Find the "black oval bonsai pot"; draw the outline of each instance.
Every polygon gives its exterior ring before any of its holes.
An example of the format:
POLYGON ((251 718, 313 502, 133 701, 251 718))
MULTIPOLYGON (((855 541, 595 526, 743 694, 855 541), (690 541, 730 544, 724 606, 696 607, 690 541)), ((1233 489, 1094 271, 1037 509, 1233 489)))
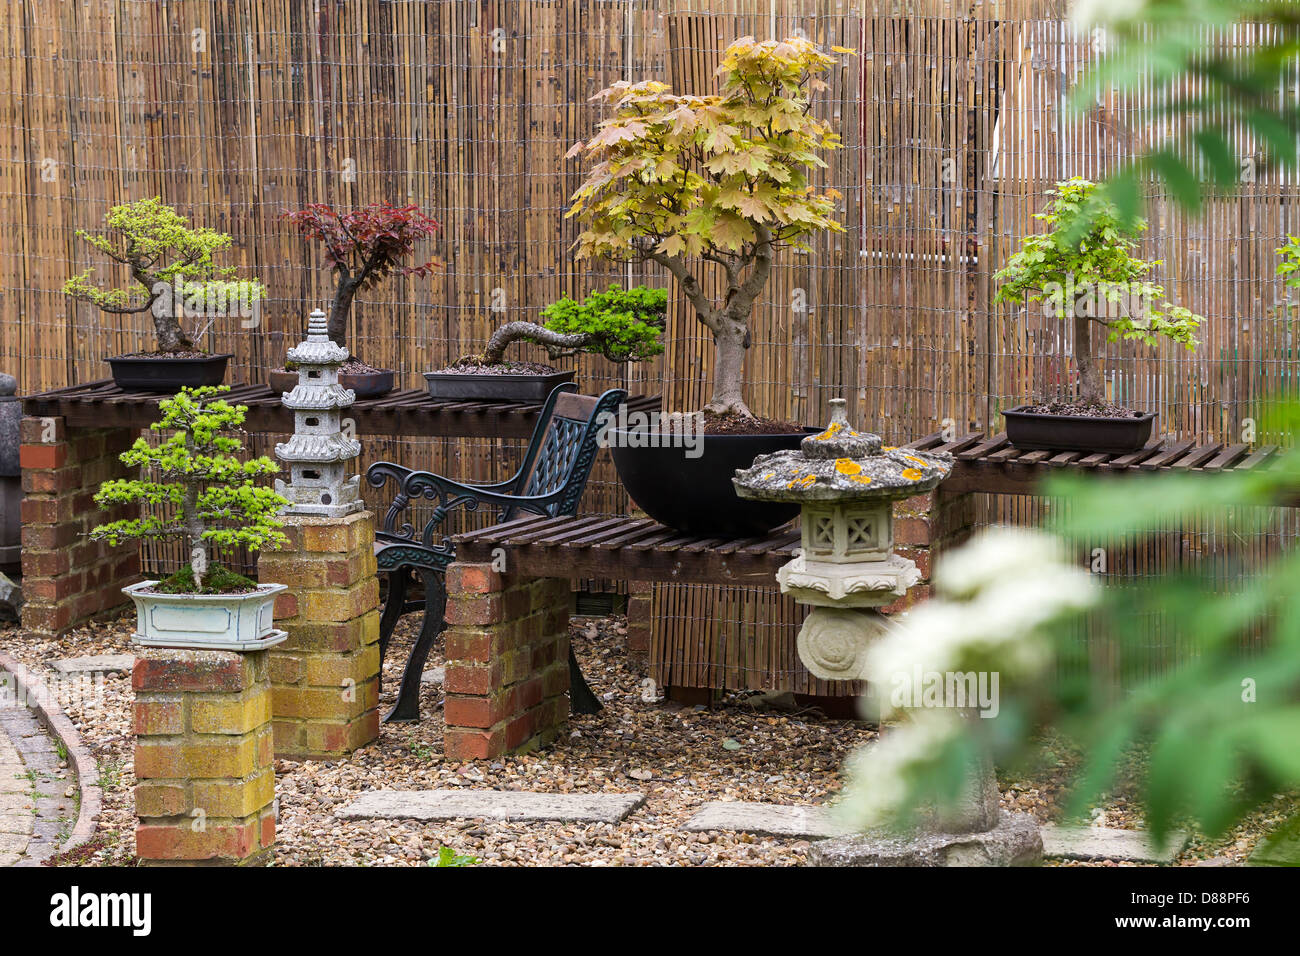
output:
POLYGON ((1126 418, 1060 415, 1028 411, 1032 406, 1024 405, 1003 411, 1008 439, 1014 447, 1031 450, 1074 451, 1120 454, 1141 450, 1150 439, 1156 412, 1126 418))
POLYGON ((193 357, 177 357, 160 354, 156 356, 120 356, 107 358, 115 384, 124 390, 175 393, 186 386, 191 388, 220 385, 224 380, 228 362, 234 353, 220 353, 193 357))
MULTIPOLYGON (((358 399, 378 397, 391 391, 394 386, 395 374, 393 370, 382 369, 371 372, 341 372, 339 378, 340 383, 344 388, 352 390, 358 399)), ((298 372, 276 368, 268 373, 268 385, 274 391, 282 393, 290 391, 298 384, 298 372)))
POLYGON ((745 500, 736 495, 732 481, 737 470, 750 467, 756 457, 781 450, 797 448, 801 440, 816 429, 787 434, 735 435, 702 435, 702 444, 694 450, 683 447, 637 447, 632 442, 671 437, 651 433, 610 429, 607 435, 612 456, 622 482, 635 504, 658 522, 688 535, 743 537, 760 535, 779 527, 799 515, 799 504, 745 500), (687 452, 699 452, 698 457, 689 457, 687 452))
POLYGON ((576 370, 549 374, 487 374, 436 372, 424 372, 430 397, 441 400, 490 400, 543 403, 557 385, 574 381, 576 370))

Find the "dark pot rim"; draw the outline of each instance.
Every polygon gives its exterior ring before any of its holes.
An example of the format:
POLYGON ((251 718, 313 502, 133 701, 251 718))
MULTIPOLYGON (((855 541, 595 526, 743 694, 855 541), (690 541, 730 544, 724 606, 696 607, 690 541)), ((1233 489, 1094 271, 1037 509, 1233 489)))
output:
POLYGON ((468 379, 490 381, 523 382, 544 380, 559 377, 572 377, 577 375, 577 369, 570 371, 560 371, 549 373, 486 373, 440 372, 422 372, 423 377, 428 381, 460 379, 468 379))
POLYGON ((104 361, 111 363, 119 361, 128 362, 187 363, 193 363, 218 360, 228 360, 234 357, 234 353, 207 353, 201 356, 191 357, 180 357, 164 355, 122 355, 104 358, 104 361))
POLYGON ((1139 415, 1126 417, 1112 416, 1088 416, 1059 414, 1029 411, 1030 405, 1024 404, 1014 408, 1002 410, 1001 414, 1005 417, 1012 416, 1068 422, 1095 423, 1099 422, 1104 423, 1110 422, 1121 423, 1139 423, 1155 419, 1158 412, 1144 412, 1139 415))

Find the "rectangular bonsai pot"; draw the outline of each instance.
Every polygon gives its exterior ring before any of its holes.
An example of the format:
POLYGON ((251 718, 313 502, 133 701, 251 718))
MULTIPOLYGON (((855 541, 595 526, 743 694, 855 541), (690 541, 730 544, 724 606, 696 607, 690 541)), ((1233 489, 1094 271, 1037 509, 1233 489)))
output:
POLYGON ((1031 450, 1075 451, 1120 454, 1141 450, 1150 438, 1156 413, 1147 413, 1131 418, 1113 418, 1047 414, 1028 411, 1028 404, 1003 411, 1009 441, 1014 447, 1031 450))
POLYGON ((124 390, 176 393, 183 387, 219 386, 224 380, 229 359, 233 357, 233 353, 221 353, 194 357, 142 356, 120 356, 107 358, 116 385, 124 390))
POLYGON ((259 650, 283 642, 288 634, 273 627, 273 609, 276 596, 287 588, 282 584, 264 584, 249 593, 207 595, 146 593, 157 581, 148 580, 121 589, 135 604, 137 611, 137 629, 133 636, 135 642, 144 646, 241 651, 259 650))
POLYGON ((447 400, 492 400, 526 402, 544 402, 556 385, 573 381, 576 371, 547 374, 498 374, 494 375, 435 372, 423 373, 428 385, 429 393, 433 399, 447 400))

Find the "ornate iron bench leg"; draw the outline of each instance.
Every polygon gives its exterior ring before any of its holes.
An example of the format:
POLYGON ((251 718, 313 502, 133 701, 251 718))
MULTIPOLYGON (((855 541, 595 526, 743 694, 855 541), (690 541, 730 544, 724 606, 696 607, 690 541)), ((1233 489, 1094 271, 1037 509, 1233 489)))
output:
POLYGON ((571 643, 569 652, 570 690, 570 703, 572 711, 576 714, 587 715, 599 713, 604 707, 589 687, 581 671, 571 643))
POLYGON ((407 592, 411 579, 410 568, 400 567, 388 573, 388 595, 380 621, 380 653, 382 661, 395 628, 404 611, 407 592))
POLYGON ((418 721, 420 684, 424 666, 434 640, 445 627, 444 617, 447 597, 443 572, 424 569, 426 601, 422 628, 404 668, 397 701, 385 718, 383 722, 418 721))

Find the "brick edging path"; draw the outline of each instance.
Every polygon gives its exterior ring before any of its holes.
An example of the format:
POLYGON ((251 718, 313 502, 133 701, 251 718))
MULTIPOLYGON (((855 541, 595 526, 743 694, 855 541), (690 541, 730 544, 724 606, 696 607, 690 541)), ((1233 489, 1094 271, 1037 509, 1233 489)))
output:
POLYGON ((98 782, 98 770, 96 762, 73 725, 40 679, 10 655, 0 652, 0 672, 7 676, 7 683, 15 699, 0 701, 0 707, 26 702, 27 709, 44 728, 64 746, 69 766, 75 774, 80 800, 76 822, 68 836, 57 848, 58 853, 65 853, 86 843, 94 834, 102 808, 103 797, 98 782))

